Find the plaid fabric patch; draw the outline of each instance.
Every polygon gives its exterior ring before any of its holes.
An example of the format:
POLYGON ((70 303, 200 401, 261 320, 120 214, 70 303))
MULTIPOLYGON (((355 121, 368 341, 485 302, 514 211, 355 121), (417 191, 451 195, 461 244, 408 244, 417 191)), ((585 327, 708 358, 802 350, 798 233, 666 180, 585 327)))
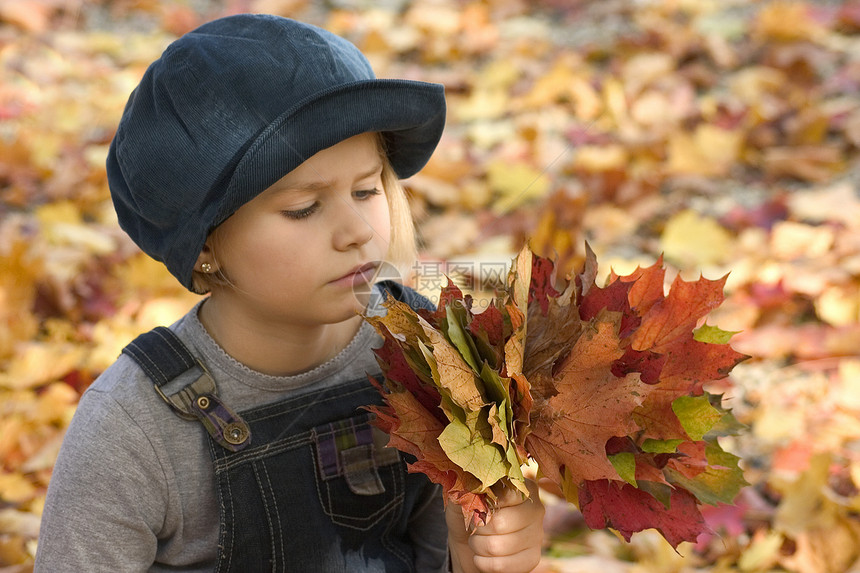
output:
POLYGON ((364 420, 346 419, 317 427, 314 431, 321 473, 324 479, 329 479, 343 475, 345 468, 340 453, 358 446, 373 446, 372 427, 364 420))
POLYGON ((319 426, 314 431, 320 473, 324 481, 343 476, 351 492, 358 495, 375 495, 385 492, 385 487, 379 475, 378 468, 399 461, 399 457, 394 449, 386 448, 379 449, 379 445, 374 443, 374 431, 365 418, 344 420, 319 426))

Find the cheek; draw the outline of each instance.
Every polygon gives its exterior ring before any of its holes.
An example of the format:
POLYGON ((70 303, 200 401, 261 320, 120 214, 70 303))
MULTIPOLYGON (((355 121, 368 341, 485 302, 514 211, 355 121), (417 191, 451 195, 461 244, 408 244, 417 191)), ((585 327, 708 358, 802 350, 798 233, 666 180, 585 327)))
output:
POLYGON ((381 240, 387 245, 389 244, 391 237, 391 217, 388 205, 387 200, 383 199, 382 201, 377 202, 372 215, 375 223, 374 227, 380 240, 381 240))
POLYGON ((301 273, 307 269, 302 253, 307 250, 307 245, 303 245, 301 233, 288 234, 276 232, 277 228, 263 224, 245 232, 236 232, 226 237, 221 246, 221 261, 225 274, 238 286, 250 287, 249 282, 271 281, 277 274, 282 281, 284 273, 301 273))

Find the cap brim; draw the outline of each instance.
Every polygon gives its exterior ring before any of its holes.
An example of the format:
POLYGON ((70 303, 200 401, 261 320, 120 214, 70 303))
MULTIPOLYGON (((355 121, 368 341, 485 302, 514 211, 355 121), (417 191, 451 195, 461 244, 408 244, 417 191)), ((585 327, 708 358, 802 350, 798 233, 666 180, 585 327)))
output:
MULTIPOLYGON (((225 220, 241 206, 251 200, 316 153, 352 136, 368 132, 380 132, 386 140, 389 161, 398 178, 406 178, 418 172, 429 160, 444 131, 446 112, 444 89, 441 85, 407 80, 387 79, 370 79, 342 85, 299 102, 270 123, 250 144, 239 159, 226 187, 217 191, 219 199, 207 203, 215 211, 206 217, 213 222, 213 228, 225 220)), ((198 253, 203 244, 176 246, 198 253)), ((190 277, 194 266, 191 259, 191 266, 178 274, 190 277)))
POLYGON ((352 83, 330 90, 298 104, 273 121, 250 145, 234 171, 226 193, 237 207, 245 203, 270 186, 316 153, 350 137, 367 132, 381 132, 388 143, 388 158, 398 178, 406 178, 418 172, 429 160, 443 132, 445 119, 444 91, 441 85, 403 80, 383 80, 375 79, 352 83))

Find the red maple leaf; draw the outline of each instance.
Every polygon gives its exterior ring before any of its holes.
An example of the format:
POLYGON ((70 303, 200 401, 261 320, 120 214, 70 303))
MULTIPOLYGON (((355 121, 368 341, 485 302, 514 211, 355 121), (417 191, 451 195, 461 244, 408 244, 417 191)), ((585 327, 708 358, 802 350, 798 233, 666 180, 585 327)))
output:
POLYGON ((632 533, 650 528, 657 529, 674 548, 684 541, 695 542, 699 535, 706 531, 706 526, 695 497, 684 489, 672 489, 668 508, 650 494, 629 484, 616 480, 587 481, 579 490, 579 498, 580 508, 587 525, 594 529, 610 527, 616 530, 629 541, 632 533))
POLYGON ((615 313, 603 313, 602 318, 586 328, 566 357, 557 364, 552 380, 558 393, 549 399, 533 419, 531 432, 526 440, 527 450, 537 461, 546 477, 560 484, 567 469, 573 485, 585 480, 617 478, 616 471, 605 455, 606 442, 616 436, 625 436, 637 430, 631 414, 641 404, 648 387, 640 382, 636 376, 617 378, 611 371, 612 364, 624 354, 617 334, 619 315, 615 313))

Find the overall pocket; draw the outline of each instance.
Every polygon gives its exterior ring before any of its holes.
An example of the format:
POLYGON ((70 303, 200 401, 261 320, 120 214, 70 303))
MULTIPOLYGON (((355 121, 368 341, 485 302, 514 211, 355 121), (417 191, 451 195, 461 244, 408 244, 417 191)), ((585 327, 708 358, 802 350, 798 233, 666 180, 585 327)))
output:
POLYGON ((370 529, 399 506, 403 501, 405 489, 405 466, 396 449, 384 447, 388 437, 369 423, 370 413, 318 426, 312 430, 319 500, 325 513, 338 525, 363 531, 370 529))

